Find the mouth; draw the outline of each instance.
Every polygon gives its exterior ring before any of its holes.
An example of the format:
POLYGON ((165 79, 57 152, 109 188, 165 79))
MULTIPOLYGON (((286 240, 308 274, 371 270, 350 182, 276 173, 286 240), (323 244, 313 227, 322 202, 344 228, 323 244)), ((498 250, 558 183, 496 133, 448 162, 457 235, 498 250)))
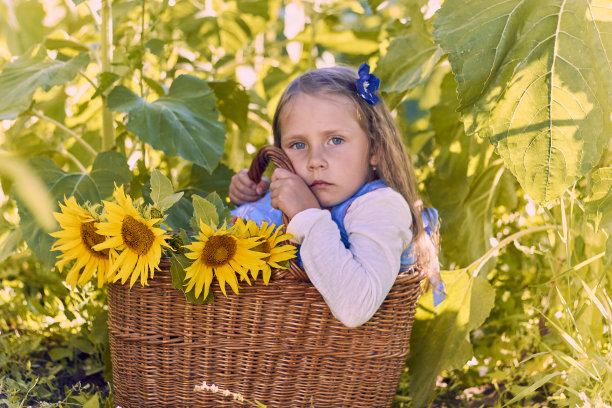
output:
POLYGON ((322 180, 315 180, 310 184, 310 188, 315 189, 319 188, 323 188, 331 185, 331 184, 322 180))

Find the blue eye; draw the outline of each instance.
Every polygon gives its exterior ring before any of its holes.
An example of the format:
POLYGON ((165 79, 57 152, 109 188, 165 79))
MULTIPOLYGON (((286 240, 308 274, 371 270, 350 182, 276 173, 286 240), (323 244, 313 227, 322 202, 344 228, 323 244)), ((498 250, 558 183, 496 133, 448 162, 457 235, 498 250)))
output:
POLYGON ((340 137, 333 137, 330 139, 330 143, 334 145, 338 145, 342 143, 343 143, 343 139, 340 137))
POLYGON ((301 142, 294 142, 290 147, 290 148, 298 150, 304 149, 306 147, 305 143, 301 142))

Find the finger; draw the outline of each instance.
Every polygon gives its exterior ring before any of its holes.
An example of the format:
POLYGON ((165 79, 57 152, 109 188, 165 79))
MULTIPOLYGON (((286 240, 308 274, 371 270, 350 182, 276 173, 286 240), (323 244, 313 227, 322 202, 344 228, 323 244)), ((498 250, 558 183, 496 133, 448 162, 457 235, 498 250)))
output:
POLYGON ((236 179, 237 184, 245 186, 249 186, 250 188, 255 189, 256 185, 254 181, 248 176, 248 172, 246 169, 242 169, 234 176, 236 179))
POLYGON ((232 187, 234 187, 234 191, 238 194, 250 196, 253 195, 253 196, 257 195, 254 186, 246 185, 237 183, 232 187))
POLYGON ((276 168, 273 173, 271 178, 272 182, 279 179, 290 178, 296 175, 295 174, 287 170, 280 168, 276 168))
POLYGON ((270 180, 267 178, 262 178, 262 179, 257 185, 255 189, 256 193, 260 195, 263 195, 268 189, 270 184, 270 180))

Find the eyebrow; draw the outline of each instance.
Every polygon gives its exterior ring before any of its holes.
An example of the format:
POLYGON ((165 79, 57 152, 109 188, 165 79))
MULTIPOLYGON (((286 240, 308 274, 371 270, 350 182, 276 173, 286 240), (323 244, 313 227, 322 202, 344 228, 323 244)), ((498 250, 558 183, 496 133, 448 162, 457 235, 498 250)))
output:
MULTIPOLYGON (((346 128, 331 128, 333 129, 328 129, 323 131, 323 134, 328 135, 338 133, 347 134, 345 133, 349 133, 353 130, 346 128)), ((287 137, 303 137, 302 133, 296 132, 298 133, 290 134, 285 134, 282 136, 287 137)))

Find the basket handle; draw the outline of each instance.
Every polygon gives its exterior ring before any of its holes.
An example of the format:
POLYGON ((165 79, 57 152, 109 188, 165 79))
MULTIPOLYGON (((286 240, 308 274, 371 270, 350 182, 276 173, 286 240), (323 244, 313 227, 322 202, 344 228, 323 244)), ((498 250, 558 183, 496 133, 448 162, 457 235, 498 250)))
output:
POLYGON ((288 157, 283 150, 275 146, 269 145, 261 147, 254 157, 248 172, 249 178, 257 184, 261 181, 262 175, 270 161, 277 167, 290 171, 295 174, 294 168, 288 157))
MULTIPOLYGON (((293 165, 283 150, 277 147, 271 145, 267 145, 260 148, 254 157, 248 172, 249 178, 256 183, 260 182, 263 173, 271 161, 275 166, 289 171, 295 173, 293 165)), ((301 282, 308 282, 310 281, 303 268, 298 265, 296 258, 289 260, 288 272, 291 276, 301 282)), ((283 222, 286 226, 289 220, 287 216, 283 212, 283 222)), ((283 277, 283 270, 277 270, 279 279, 283 277)))

